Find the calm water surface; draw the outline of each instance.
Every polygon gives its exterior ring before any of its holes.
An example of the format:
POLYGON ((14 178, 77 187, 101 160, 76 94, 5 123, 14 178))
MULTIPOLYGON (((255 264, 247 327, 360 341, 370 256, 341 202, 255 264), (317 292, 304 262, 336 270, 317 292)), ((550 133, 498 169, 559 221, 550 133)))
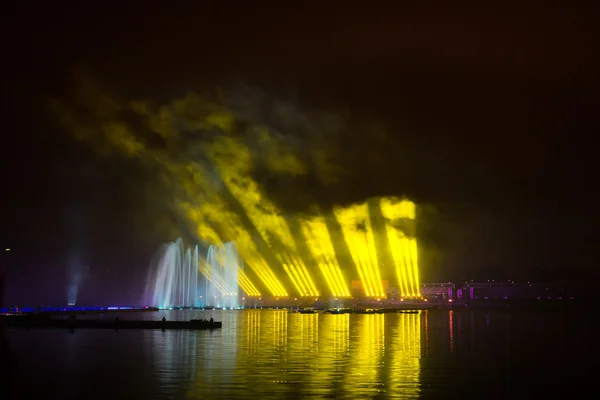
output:
POLYGON ((596 317, 592 315, 568 315, 544 313, 509 313, 497 311, 430 311, 417 314, 348 315, 295 314, 274 310, 245 310, 204 312, 170 311, 148 314, 136 314, 135 318, 168 319, 214 318, 223 321, 223 329, 214 331, 78 331, 72 334, 64 331, 8 331, 8 340, 18 360, 18 399, 57 398, 89 399, 106 398, 222 399, 313 398, 399 399, 422 398, 535 398, 548 394, 587 398, 599 393, 590 377, 592 371, 598 370, 596 357, 597 343, 596 317))

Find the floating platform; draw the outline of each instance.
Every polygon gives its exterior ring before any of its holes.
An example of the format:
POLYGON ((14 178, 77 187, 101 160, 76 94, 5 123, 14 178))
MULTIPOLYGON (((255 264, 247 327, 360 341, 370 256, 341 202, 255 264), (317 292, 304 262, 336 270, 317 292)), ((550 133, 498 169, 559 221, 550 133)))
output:
POLYGON ((183 321, 166 321, 120 320, 116 321, 94 320, 61 319, 41 318, 33 318, 26 316, 13 316, 5 318, 6 328, 36 329, 62 329, 67 330, 90 329, 133 330, 210 330, 222 328, 222 322, 197 320, 183 321))
POLYGON ((109 314, 131 312, 155 312, 159 311, 159 308, 153 307, 143 307, 121 306, 115 306, 111 307, 40 307, 34 308, 30 307, 20 308, 16 307, 6 308, 0 308, 0 314, 11 315, 19 314, 32 315, 36 314, 65 315, 71 315, 75 314, 79 315, 98 314, 109 314))

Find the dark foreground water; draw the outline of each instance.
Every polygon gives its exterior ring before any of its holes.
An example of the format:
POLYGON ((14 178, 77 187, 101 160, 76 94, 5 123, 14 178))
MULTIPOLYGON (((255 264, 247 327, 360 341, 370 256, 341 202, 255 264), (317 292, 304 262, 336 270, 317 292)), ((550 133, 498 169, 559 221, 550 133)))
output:
POLYGON ((599 392, 596 387, 598 337, 596 315, 581 313, 567 315, 535 312, 510 313, 498 311, 430 311, 417 314, 351 315, 289 314, 285 311, 264 310, 202 312, 172 311, 140 315, 135 317, 159 319, 164 315, 169 319, 213 318, 223 321, 223 329, 215 331, 78 331, 72 334, 64 331, 8 331, 8 340, 18 362, 16 396, 23 399, 121 399, 144 398, 184 399, 353 398, 357 399, 414 398, 532 398, 545 397, 594 398, 599 392))

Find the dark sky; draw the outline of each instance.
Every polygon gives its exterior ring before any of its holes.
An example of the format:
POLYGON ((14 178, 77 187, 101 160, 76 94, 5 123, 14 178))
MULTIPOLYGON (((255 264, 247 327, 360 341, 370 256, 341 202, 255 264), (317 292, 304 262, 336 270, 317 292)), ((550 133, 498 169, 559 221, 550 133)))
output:
MULTIPOLYGON (((346 172, 343 181, 314 195, 321 203, 340 204, 361 201, 370 196, 406 194, 427 205, 420 242, 428 250, 422 272, 424 281, 525 277, 541 273, 541 268, 566 269, 571 274, 596 274, 598 255, 597 245, 598 203, 596 169, 598 123, 594 114, 598 84, 593 10, 519 2, 518 7, 504 1, 502 7, 469 6, 464 8, 409 6, 403 9, 335 1, 295 4, 283 2, 178 2, 179 6, 154 6, 160 2, 123 2, 117 6, 33 1, 6 4, 2 23, 5 108, 3 138, 0 148, 2 180, 0 219, 0 246, 14 251, 4 255, 10 301, 61 302, 73 263, 88 266, 82 274, 90 301, 133 301, 152 253, 162 241, 173 240, 178 227, 145 193, 147 172, 134 163, 97 156, 91 149, 75 141, 47 114, 47 99, 68 97, 76 73, 83 70, 128 99, 147 98, 162 102, 191 90, 242 83, 260 88, 273 97, 293 98, 305 108, 325 109, 382 127, 386 137, 375 136, 372 130, 350 130, 337 140, 344 148, 336 161, 346 172)), ((288 196, 279 196, 278 203, 285 209, 303 208, 288 196)), ((282 192, 265 185, 275 199, 282 192)))

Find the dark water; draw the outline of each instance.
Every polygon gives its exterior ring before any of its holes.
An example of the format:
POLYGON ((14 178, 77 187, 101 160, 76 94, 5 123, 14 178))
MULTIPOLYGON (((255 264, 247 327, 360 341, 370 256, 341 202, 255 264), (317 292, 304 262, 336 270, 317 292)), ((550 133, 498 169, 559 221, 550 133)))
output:
MULTIPOLYGON (((129 399, 133 398, 196 399, 338 398, 375 399, 396 398, 528 398, 544 396, 594 397, 597 393, 594 374, 598 370, 596 316, 587 314, 515 313, 479 311, 430 311, 417 314, 350 315, 294 314, 272 310, 246 310, 242 311, 214 311, 209 314, 223 321, 223 329, 215 331, 78 331, 72 334, 64 331, 8 331, 8 339, 18 362, 16 398, 129 399)), ((169 319, 208 318, 209 312, 170 311, 135 316, 158 319, 165 315, 169 319)))

